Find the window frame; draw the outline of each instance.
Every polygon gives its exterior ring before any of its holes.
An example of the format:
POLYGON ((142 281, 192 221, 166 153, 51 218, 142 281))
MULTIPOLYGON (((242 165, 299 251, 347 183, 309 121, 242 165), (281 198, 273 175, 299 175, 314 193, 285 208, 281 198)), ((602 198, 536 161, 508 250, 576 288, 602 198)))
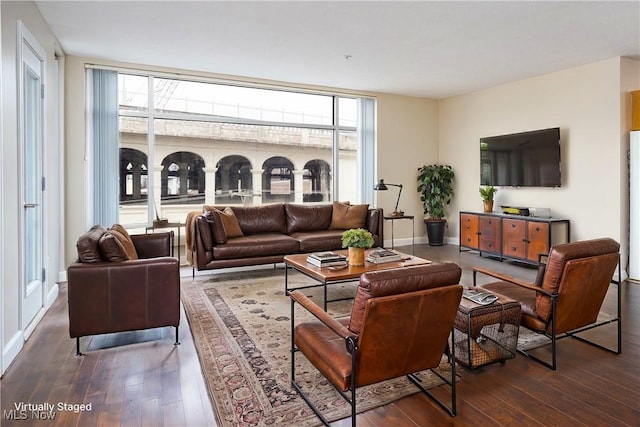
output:
MULTIPOLYGON (((122 117, 130 117, 147 119, 147 190, 147 220, 150 224, 156 216, 156 206, 153 193, 156 186, 153 170, 155 163, 154 154, 156 142, 155 127, 155 120, 174 120, 245 125, 285 127, 320 130, 333 131, 332 158, 331 200, 340 200, 339 143, 341 133, 352 133, 356 135, 357 141, 356 153, 357 179, 355 191, 358 199, 355 203, 369 203, 373 200, 374 168, 376 145, 376 107, 376 97, 330 91, 323 91, 276 85, 268 85, 256 83, 186 75, 175 75, 166 73, 114 68, 117 73, 147 78, 147 93, 148 103, 145 111, 118 108, 118 121, 122 117), (250 119, 237 117, 223 117, 183 112, 170 112, 156 111, 155 104, 154 83, 156 78, 229 86, 243 88, 252 88, 333 97, 332 125, 250 119), (340 99, 353 99, 358 102, 356 122, 356 126, 340 125, 340 99), (361 116, 363 112, 361 100, 367 100, 363 103, 370 106, 368 112, 371 116, 364 123, 361 116), (368 125, 368 131, 364 132, 361 128, 368 125), (362 137, 366 133, 369 137, 362 137)), ((146 224, 129 224, 133 226, 142 226, 146 224)))

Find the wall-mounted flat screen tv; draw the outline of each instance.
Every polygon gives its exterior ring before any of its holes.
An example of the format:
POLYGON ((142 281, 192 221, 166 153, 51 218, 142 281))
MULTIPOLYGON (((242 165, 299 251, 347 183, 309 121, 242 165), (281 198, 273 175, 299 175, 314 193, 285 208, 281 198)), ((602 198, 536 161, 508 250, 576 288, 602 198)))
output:
POLYGON ((558 187, 562 186, 561 177, 560 131, 559 127, 505 135, 480 138, 481 185, 524 187, 558 187))

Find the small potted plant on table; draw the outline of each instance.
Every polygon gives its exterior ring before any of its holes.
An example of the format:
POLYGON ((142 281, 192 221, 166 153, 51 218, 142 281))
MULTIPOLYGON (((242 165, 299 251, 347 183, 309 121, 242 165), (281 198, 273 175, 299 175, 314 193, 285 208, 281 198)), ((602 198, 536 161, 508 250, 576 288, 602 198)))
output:
POLYGON ((349 229, 342 233, 342 248, 348 248, 349 265, 354 266, 363 266, 365 258, 365 249, 373 247, 374 241, 372 234, 368 231, 359 227, 358 229, 349 229))
POLYGON ((492 186, 486 186, 484 187, 480 187, 479 190, 481 197, 483 201, 484 212, 493 212, 493 206, 494 196, 498 189, 492 186))

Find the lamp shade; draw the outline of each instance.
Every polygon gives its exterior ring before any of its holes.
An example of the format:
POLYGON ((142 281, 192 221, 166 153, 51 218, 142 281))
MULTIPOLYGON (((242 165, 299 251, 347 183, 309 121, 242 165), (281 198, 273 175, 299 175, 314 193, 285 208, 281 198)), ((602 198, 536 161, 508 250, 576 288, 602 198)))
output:
POLYGON ((374 188, 374 190, 379 191, 383 191, 388 190, 388 186, 392 186, 400 188, 399 189, 398 195, 395 207, 395 209, 392 214, 392 215, 399 216, 400 214, 398 211, 398 206, 402 189, 403 188, 402 184, 385 184, 384 179, 380 179, 378 183, 374 188))
POLYGON ((384 179, 380 179, 378 183, 374 188, 375 191, 383 191, 388 190, 388 188, 386 184, 384 183, 384 179))

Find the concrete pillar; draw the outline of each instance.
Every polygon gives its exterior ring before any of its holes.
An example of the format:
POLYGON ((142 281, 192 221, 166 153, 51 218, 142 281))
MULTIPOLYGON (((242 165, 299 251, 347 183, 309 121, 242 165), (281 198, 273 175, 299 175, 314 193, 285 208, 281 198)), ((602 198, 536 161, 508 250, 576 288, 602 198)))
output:
POLYGON ((180 162, 179 167, 179 177, 180 181, 179 186, 179 196, 186 196, 188 192, 188 164, 185 162, 180 162))
POLYGON ((204 167, 203 170, 205 173, 205 204, 210 205, 215 205, 215 195, 216 181, 215 179, 218 168, 204 167))
POLYGON ((162 177, 162 172, 164 168, 162 165, 155 165, 153 168, 153 195, 152 193, 154 207, 156 214, 156 218, 162 218, 161 205, 161 185, 160 185, 162 177))
POLYGON ((262 204, 262 176, 265 170, 261 169, 251 169, 252 179, 252 191, 254 196, 253 199, 253 204, 257 205, 262 204))
POLYGON ((304 170, 293 170, 294 178, 294 199, 295 203, 299 203, 299 204, 303 203, 303 197, 304 193, 303 184, 303 178, 304 170))

